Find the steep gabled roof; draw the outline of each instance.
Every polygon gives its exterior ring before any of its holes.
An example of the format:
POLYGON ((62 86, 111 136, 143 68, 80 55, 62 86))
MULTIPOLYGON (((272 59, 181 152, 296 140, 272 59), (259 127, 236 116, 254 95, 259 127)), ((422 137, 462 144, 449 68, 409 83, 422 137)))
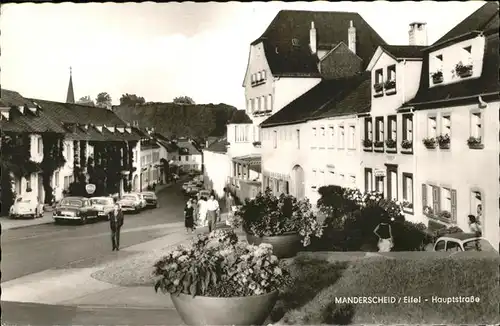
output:
POLYGON ((479 78, 468 79, 451 84, 445 84, 429 88, 429 55, 426 55, 423 60, 421 77, 419 90, 414 98, 403 105, 405 106, 414 106, 431 102, 450 100, 495 93, 500 92, 500 87, 498 71, 499 63, 499 33, 487 35, 486 38, 482 72, 479 78))
POLYGON ((499 5, 497 1, 486 1, 488 2, 474 12, 453 28, 447 33, 435 42, 433 45, 436 45, 446 41, 460 36, 467 33, 475 30, 484 32, 489 31, 498 31, 500 22, 498 13, 499 9, 499 5))
POLYGON ((0 106, 3 107, 19 107, 23 106, 24 107, 30 108, 36 107, 33 102, 23 97, 20 93, 2 88, 0 92, 0 106))
POLYGON ((202 153, 188 140, 179 140, 176 144, 179 149, 187 149, 189 153, 189 155, 199 155, 202 153))
POLYGON ((353 77, 329 80, 324 80, 307 92, 300 96, 275 114, 264 121, 260 126, 265 128, 274 126, 301 123, 313 119, 319 119, 333 116, 349 114, 355 114, 369 111, 371 100, 370 80, 371 76, 371 72, 365 72, 353 77))
POLYGON ((422 50, 426 47, 424 46, 420 46, 400 45, 386 45, 382 46, 382 48, 396 59, 416 59, 423 58, 423 54, 422 50))
POLYGON ((356 53, 363 61, 363 68, 365 68, 377 47, 386 43, 358 13, 346 12, 302 11, 288 10, 282 10, 276 16, 265 31, 252 45, 263 42, 265 54, 273 76, 307 76, 316 77, 320 75, 317 66, 318 59, 316 55, 311 54, 309 44, 309 32, 313 21, 317 34, 317 44, 323 45, 328 44, 336 45, 342 42, 348 45, 348 30, 351 20, 356 30, 356 53), (293 39, 298 40, 298 45, 291 44, 293 39))

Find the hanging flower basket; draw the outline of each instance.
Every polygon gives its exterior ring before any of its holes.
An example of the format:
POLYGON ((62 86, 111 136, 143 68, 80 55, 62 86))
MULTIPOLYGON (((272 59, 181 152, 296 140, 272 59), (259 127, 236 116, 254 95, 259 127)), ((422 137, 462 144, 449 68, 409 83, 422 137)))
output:
POLYGON ((435 138, 424 138, 423 141, 424 146, 429 149, 435 149, 437 144, 437 142, 435 138))
POLYGON ((431 77, 433 81, 433 84, 438 84, 443 82, 443 74, 441 70, 438 70, 438 71, 431 73, 431 77))
POLYGON ((441 135, 437 137, 437 141, 440 149, 449 149, 450 147, 450 136, 448 135, 441 135))
POLYGON ((470 149, 482 149, 484 148, 484 144, 482 144, 482 142, 481 137, 475 137, 471 136, 467 141, 467 143, 470 149))
POLYGON ((456 64, 455 69, 456 74, 460 77, 463 78, 470 77, 472 74, 472 70, 473 66, 471 64, 467 65, 463 65, 463 64, 460 60, 460 62, 456 64))

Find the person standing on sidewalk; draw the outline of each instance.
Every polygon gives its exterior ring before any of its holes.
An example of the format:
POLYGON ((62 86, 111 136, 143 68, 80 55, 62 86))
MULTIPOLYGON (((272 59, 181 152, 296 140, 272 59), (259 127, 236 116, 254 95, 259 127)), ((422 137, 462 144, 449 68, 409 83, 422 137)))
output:
POLYGON ((112 251, 119 251, 120 243, 120 231, 124 221, 124 216, 119 204, 115 203, 113 212, 112 213, 110 217, 110 224, 111 232, 112 244, 113 248, 112 251))
POLYGON ((185 222, 186 233, 189 233, 190 230, 192 234, 193 232, 194 234, 194 208, 192 203, 192 199, 188 200, 188 201, 184 210, 184 214, 185 222))
POLYGON ((212 193, 209 198, 206 205, 207 209, 207 218, 208 222, 209 232, 211 232, 216 229, 216 225, 220 211, 219 202, 215 199, 215 195, 212 193))
POLYGON ((229 192, 227 192, 225 204, 226 204, 227 214, 227 220, 231 220, 233 216, 232 213, 232 208, 235 202, 233 197, 231 193, 229 192))

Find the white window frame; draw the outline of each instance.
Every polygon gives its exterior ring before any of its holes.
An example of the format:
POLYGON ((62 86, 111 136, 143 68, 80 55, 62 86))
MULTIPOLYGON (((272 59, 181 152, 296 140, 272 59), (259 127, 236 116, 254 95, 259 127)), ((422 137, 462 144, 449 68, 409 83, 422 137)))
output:
POLYGON ((470 136, 476 137, 481 137, 482 139, 483 131, 483 116, 482 112, 477 110, 473 110, 472 112, 471 110, 470 121, 470 136))
POLYGON ((345 128, 343 124, 342 124, 338 126, 338 131, 339 129, 338 135, 338 139, 339 143, 338 148, 340 149, 344 149, 346 144, 345 143, 345 128))
POLYGON ((350 124, 349 127, 348 137, 349 139, 349 149, 356 149, 356 127, 354 124, 350 124))
POLYGON ((301 140, 300 137, 300 129, 296 129, 295 133, 296 135, 296 148, 299 149, 300 149, 301 146, 300 145, 301 140))
POLYGON ((443 113, 441 117, 441 128, 440 132, 442 136, 446 135, 451 136, 451 127, 452 129, 451 120, 451 113, 443 113))
POLYGON ((277 148, 277 143, 278 139, 277 130, 274 130, 273 133, 273 148, 277 149, 275 148, 277 148))
POLYGON ((441 202, 440 203, 440 207, 441 211, 448 211, 450 214, 452 211, 452 191, 450 188, 446 187, 442 187, 438 190, 442 193, 440 193, 440 198, 441 202))
POLYGON ((334 125, 329 125, 328 128, 328 140, 329 144, 328 147, 330 148, 334 148, 335 146, 335 129, 334 125))
POLYGON ((428 115, 427 118, 427 137, 430 138, 436 138, 438 135, 438 131, 437 116, 435 115, 428 115))
POLYGON ((311 180, 311 188, 316 189, 317 189, 317 179, 318 181, 317 173, 317 169, 313 169, 312 171, 311 180))

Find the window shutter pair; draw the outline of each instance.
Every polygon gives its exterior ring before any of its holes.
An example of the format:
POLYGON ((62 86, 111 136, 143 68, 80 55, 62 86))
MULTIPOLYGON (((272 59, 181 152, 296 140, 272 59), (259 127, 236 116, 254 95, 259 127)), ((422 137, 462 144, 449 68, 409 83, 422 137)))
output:
POLYGON ((452 218, 451 222, 453 223, 457 223, 457 192, 455 189, 451 189, 451 218, 452 218))

